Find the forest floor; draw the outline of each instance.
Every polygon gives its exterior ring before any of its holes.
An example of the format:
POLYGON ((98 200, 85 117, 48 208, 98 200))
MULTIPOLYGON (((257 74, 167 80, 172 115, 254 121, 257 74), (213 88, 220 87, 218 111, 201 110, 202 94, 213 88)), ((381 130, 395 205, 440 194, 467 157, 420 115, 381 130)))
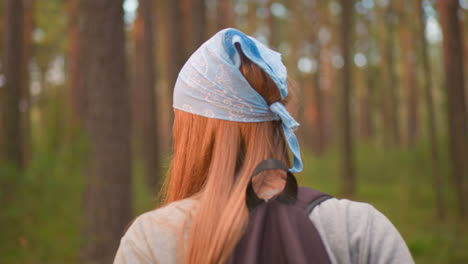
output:
MULTIPOLYGON (((82 209, 81 202, 83 187, 81 177, 83 161, 86 157, 86 147, 77 140, 72 145, 60 144, 50 144, 38 147, 27 170, 21 175, 4 165, 0 165, 0 185, 16 182, 17 192, 0 211, 0 263, 76 263, 78 250, 80 245, 79 232, 82 221, 82 209), (20 177, 20 181, 14 181, 13 177, 20 177)), ((448 162, 445 153, 441 153, 443 178, 446 216, 444 221, 438 221, 435 212, 435 201, 432 179, 430 158, 427 144, 420 144, 410 149, 384 150, 374 146, 361 145, 357 147, 355 160, 358 183, 357 193, 352 199, 370 203, 389 218, 400 232, 407 243, 417 263, 468 263, 468 222, 459 220, 456 216, 456 203, 448 171, 448 162)), ((339 177, 338 156, 336 152, 330 150, 320 158, 304 153, 305 171, 297 176, 300 184, 309 186, 339 197, 339 177)), ((155 207, 154 196, 146 190, 139 164, 136 164, 134 189, 135 197, 135 216, 155 207)))

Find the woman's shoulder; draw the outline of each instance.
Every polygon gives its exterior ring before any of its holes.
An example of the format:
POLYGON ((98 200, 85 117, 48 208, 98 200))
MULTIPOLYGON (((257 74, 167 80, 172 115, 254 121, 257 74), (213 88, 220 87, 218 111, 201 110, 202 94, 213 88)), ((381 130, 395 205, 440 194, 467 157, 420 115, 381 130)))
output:
POLYGON ((326 200, 315 207, 310 216, 317 219, 318 221, 322 218, 331 218, 326 222, 333 221, 341 221, 347 218, 349 221, 358 220, 357 222, 362 222, 362 221, 374 216, 374 214, 382 214, 369 203, 361 202, 345 199, 340 199, 332 197, 332 198, 326 200))
POLYGON ((315 208, 309 216, 321 236, 322 240, 333 263, 414 263, 405 242, 397 230, 388 218, 370 204, 343 199, 332 198, 323 202, 315 208))
POLYGON ((163 233, 167 235, 172 234, 177 234, 187 215, 193 208, 196 204, 195 200, 191 199, 183 199, 185 200, 176 201, 159 208, 144 213, 137 217, 127 231, 126 235, 124 237, 135 233, 145 235, 150 235, 155 232, 159 233, 163 233))
POLYGON ((160 224, 165 224, 166 221, 175 224, 179 222, 184 219, 187 213, 192 210, 195 205, 196 207, 196 201, 192 199, 185 199, 177 201, 168 204, 164 206, 144 213, 137 217, 134 222, 150 223, 151 224, 155 223, 160 224))
POLYGON ((187 214, 196 206, 195 200, 189 199, 185 199, 168 204, 168 205, 142 214, 134 220, 122 238, 120 244, 114 263, 157 263, 161 262, 168 263, 175 263, 175 259, 177 248, 177 242, 187 214))

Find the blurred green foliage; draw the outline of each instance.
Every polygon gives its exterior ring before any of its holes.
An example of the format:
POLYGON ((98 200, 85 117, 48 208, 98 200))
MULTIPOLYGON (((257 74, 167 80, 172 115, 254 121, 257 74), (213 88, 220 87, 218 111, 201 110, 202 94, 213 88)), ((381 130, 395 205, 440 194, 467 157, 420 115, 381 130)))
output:
POLYGON ((67 113, 64 100, 57 100, 65 91, 56 87, 50 87, 39 100, 39 108, 32 112, 32 139, 31 158, 25 170, 21 172, 4 163, 0 165, 0 185, 12 187, 8 194, 1 196, 6 198, 6 204, 0 212, 0 263, 63 263, 76 262, 76 256, 80 243, 79 239, 82 213, 81 203, 83 192, 82 180, 84 171, 83 166, 88 153, 88 148, 85 136, 75 127, 67 125, 67 113))
MULTIPOLYGON (((28 168, 21 174, 11 169, 4 164, 0 165, 0 175, 11 177, 16 177, 17 184, 12 197, 0 213, 1 234, 0 239, 0 254, 2 263, 65 263, 74 262, 79 244, 79 236, 82 211, 81 205, 82 191, 82 166, 86 145, 82 139, 69 145, 63 145, 58 149, 53 150, 45 148, 40 148, 36 150, 28 168)), ((5 177, 0 177, 3 181, 5 177)))

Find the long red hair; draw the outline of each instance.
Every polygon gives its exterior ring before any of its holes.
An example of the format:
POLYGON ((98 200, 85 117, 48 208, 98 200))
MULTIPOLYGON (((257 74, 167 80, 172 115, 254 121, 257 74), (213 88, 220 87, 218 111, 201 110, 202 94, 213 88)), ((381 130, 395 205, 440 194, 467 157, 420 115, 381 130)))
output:
MULTIPOLYGON (((194 213, 188 215, 186 222, 190 222, 190 229, 187 239, 183 239, 183 234, 179 241, 178 262, 198 264, 203 263, 223 263, 227 261, 237 243, 242 235, 248 219, 248 210, 246 206, 245 195, 247 186, 254 168, 263 160, 272 158, 283 161, 289 166, 290 164, 280 121, 245 123, 208 118, 192 114, 175 109, 175 117, 173 130, 174 142, 174 153, 165 183, 165 204, 188 198, 197 199, 197 208, 194 213)), ((241 55, 241 65, 240 70, 252 87, 270 103, 281 101, 280 93, 273 81, 257 66, 245 57, 238 46, 236 47, 241 55)), ((263 184, 262 178, 256 178, 253 187, 263 184)), ((268 177, 282 175, 276 172, 269 172, 268 177)), ((263 179, 268 175, 264 172, 263 179)))

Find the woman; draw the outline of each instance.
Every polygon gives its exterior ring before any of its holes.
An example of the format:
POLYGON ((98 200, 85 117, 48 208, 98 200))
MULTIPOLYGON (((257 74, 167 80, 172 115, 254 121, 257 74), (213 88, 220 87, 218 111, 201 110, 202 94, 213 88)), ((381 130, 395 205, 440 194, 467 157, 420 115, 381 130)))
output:
MULTIPOLYGON (((180 73, 174 91, 174 152, 166 183, 165 206, 139 216, 130 227, 122 239, 114 263, 227 263, 243 235, 249 219, 246 192, 253 172, 259 163, 268 159, 278 160, 290 166, 288 150, 292 152, 293 162, 290 172, 299 172, 303 169, 300 153, 294 130, 298 125, 284 107, 288 93, 285 68, 281 61, 281 55, 235 29, 225 29, 216 34, 199 48, 186 63, 180 73)), ((329 259, 333 263, 413 263, 412 258, 402 238, 386 217, 367 204, 332 198, 315 207, 308 217, 318 232, 329 259)), ((269 199, 281 191, 285 185, 287 175, 277 170, 271 170, 260 174, 253 179, 253 189, 260 198, 269 199)))

